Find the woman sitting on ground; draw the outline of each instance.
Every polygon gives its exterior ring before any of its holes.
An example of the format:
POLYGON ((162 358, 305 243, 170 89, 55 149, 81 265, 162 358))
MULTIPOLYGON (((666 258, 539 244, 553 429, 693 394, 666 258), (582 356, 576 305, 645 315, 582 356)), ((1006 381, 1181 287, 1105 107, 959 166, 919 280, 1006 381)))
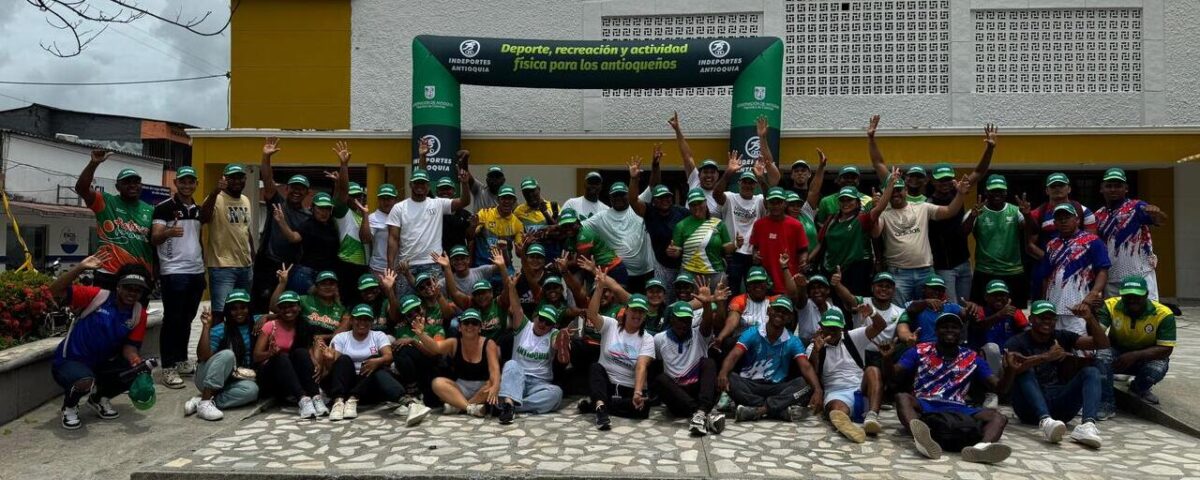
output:
MULTIPOLYGON (((375 319, 371 306, 359 303, 352 312, 351 330, 337 334, 332 340, 331 345, 335 359, 331 367, 328 395, 335 399, 330 414, 330 421, 357 418, 357 402, 399 401, 404 394, 404 389, 387 369, 392 362, 392 349, 386 334, 371 329, 375 319)), ((409 426, 416 425, 429 413, 426 409, 423 415, 408 419, 409 426)))
POLYGON ((283 401, 298 401, 300 419, 309 419, 329 414, 320 393, 314 376, 315 370, 312 356, 309 350, 297 344, 298 339, 307 335, 307 323, 300 319, 300 298, 295 292, 287 291, 276 296, 274 313, 264 316, 260 333, 255 344, 253 356, 257 369, 256 377, 262 391, 272 391, 283 401))
POLYGON ((454 378, 439 376, 432 381, 432 390, 445 404, 444 413, 449 414, 465 412, 473 416, 482 417, 486 415, 486 404, 496 405, 500 384, 499 348, 496 343, 480 334, 482 322, 479 312, 470 308, 459 316, 460 337, 436 341, 424 332, 424 319, 414 319, 412 323, 413 329, 424 348, 450 358, 450 373, 454 378))
POLYGON ((223 322, 212 326, 212 315, 207 306, 201 314, 202 330, 196 351, 198 363, 194 380, 202 395, 190 398, 184 405, 185 416, 196 414, 201 419, 215 421, 223 418, 223 409, 249 404, 257 400, 259 391, 255 376, 250 375, 252 364, 251 318, 249 309, 250 297, 245 290, 235 289, 226 296, 223 322))
POLYGON ((645 386, 646 370, 655 357, 655 345, 652 337, 641 329, 649 303, 643 295, 634 295, 620 320, 600 314, 601 298, 612 281, 602 270, 597 270, 594 290, 587 312, 587 321, 601 334, 601 351, 599 361, 591 365, 589 372, 590 400, 580 401, 579 408, 582 413, 595 413, 598 430, 607 430, 611 428, 610 413, 621 417, 643 419, 648 417, 649 411, 646 401, 645 386))

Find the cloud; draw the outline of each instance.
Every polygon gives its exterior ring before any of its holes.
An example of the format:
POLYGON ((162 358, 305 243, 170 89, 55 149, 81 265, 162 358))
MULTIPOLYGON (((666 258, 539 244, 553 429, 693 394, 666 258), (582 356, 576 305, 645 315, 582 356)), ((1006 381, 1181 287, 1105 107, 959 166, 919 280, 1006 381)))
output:
MULTIPOLYGON (((129 24, 112 24, 78 56, 60 59, 38 46, 58 41, 60 46, 74 42, 69 33, 54 28, 47 23, 45 13, 23 1, 1 0, 0 5, 0 49, 0 81, 89 82, 179 78, 225 73, 229 68, 229 32, 210 37, 199 36, 181 28, 146 17, 129 24)), ((143 117, 182 122, 204 127, 223 128, 227 123, 228 80, 219 78, 176 83, 114 86, 44 86, 0 85, 0 109, 20 107, 29 101, 66 109, 143 117)), ((182 12, 183 19, 209 11, 213 12, 204 25, 215 30, 227 20, 229 0, 190 0, 182 12)), ((179 2, 153 0, 142 3, 146 7, 171 19, 180 12, 179 2)))

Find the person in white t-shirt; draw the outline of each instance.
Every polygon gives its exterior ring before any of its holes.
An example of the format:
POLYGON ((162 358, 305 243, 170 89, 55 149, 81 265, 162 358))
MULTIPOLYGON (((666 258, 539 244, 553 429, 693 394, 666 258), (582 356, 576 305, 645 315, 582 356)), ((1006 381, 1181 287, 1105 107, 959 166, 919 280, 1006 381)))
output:
POLYGON ((881 370, 878 366, 866 366, 866 346, 873 344, 886 326, 884 319, 867 304, 861 304, 856 313, 872 318, 869 325, 846 330, 845 318, 840 310, 827 310, 820 322, 820 330, 814 337, 806 352, 824 391, 824 408, 833 426, 846 437, 856 443, 863 443, 867 435, 878 435, 882 430, 879 415, 883 393, 881 370), (861 421, 864 425, 860 428, 855 421, 861 421))
POLYGON ((711 159, 705 159, 698 168, 691 150, 682 131, 678 114, 676 111, 668 121, 675 134, 683 165, 683 169, 687 180, 689 189, 701 189, 707 201, 708 211, 715 215, 720 215, 720 206, 714 198, 714 190, 720 175, 720 171, 716 162, 711 159))
POLYGON ((600 201, 599 196, 602 191, 603 183, 603 179, 600 173, 595 171, 590 171, 585 177, 585 192, 583 196, 573 197, 564 202, 562 206, 562 210, 570 209, 574 210, 580 220, 586 220, 597 214, 609 209, 611 207, 600 201))
POLYGON ((788 326, 790 330, 806 344, 810 343, 813 336, 819 328, 818 324, 827 311, 832 310, 842 311, 831 302, 831 282, 825 277, 821 275, 816 275, 809 277, 799 274, 790 277, 786 271, 784 276, 788 283, 787 289, 796 306, 794 328, 788 326))
MULTIPOLYGON (((725 428, 725 415, 714 410, 717 392, 716 387, 717 366, 714 361, 706 356, 707 345, 711 338, 717 322, 711 320, 711 315, 696 316, 689 302, 678 301, 671 305, 666 313, 668 324, 666 329, 654 336, 656 354, 661 362, 662 372, 653 379, 653 385, 669 412, 678 418, 687 418, 690 414, 689 431, 694 436, 702 436, 709 433, 720 434, 725 428)), ((700 297, 704 310, 709 309, 713 299, 707 290, 700 297)))
POLYGON ((406 391, 387 369, 392 363, 391 343, 384 332, 372 330, 375 319, 374 311, 369 305, 359 304, 352 311, 351 330, 335 335, 330 344, 336 355, 325 388, 327 395, 335 399, 329 415, 331 421, 356 418, 358 401, 373 402, 385 401, 398 402, 406 391))
MULTIPOLYGON (((627 274, 624 284, 625 289, 632 293, 645 293, 645 283, 654 277, 655 264, 649 236, 645 229, 644 219, 630 207, 629 187, 623 182, 616 182, 610 187, 609 196, 612 207, 596 214, 582 224, 592 228, 598 236, 608 244, 622 261, 627 274)), ((631 172, 638 167, 630 165, 631 172)))
POLYGON ((853 313, 851 327, 856 328, 869 325, 872 321, 875 314, 881 315, 886 324, 884 330, 875 338, 873 343, 865 346, 868 353, 867 357, 868 364, 875 364, 878 359, 879 351, 875 343, 889 343, 893 341, 899 318, 905 310, 892 302, 895 291, 895 281, 891 274, 884 272, 877 273, 871 283, 872 296, 868 298, 854 295, 841 281, 840 270, 831 277, 832 289, 845 307, 853 313), (859 309, 864 303, 871 307, 871 315, 867 316, 860 315, 859 309))
MULTIPOLYGON (((430 177, 424 169, 414 169, 410 182, 411 197, 395 205, 387 217, 388 233, 387 260, 392 263, 391 268, 396 269, 403 262, 415 278, 425 272, 437 278, 442 273, 430 254, 439 254, 444 251, 442 243, 443 216, 461 210, 471 204, 471 188, 462 188, 458 199, 444 199, 430 196, 430 177)), ((405 279, 396 282, 398 296, 413 293, 413 288, 405 279)), ((459 184, 467 184, 471 179, 470 172, 461 168, 458 172, 459 184)))
POLYGON ((607 282, 607 275, 601 270, 596 270, 595 289, 590 299, 586 317, 594 329, 600 332, 601 340, 599 361, 589 366, 589 398, 579 402, 580 413, 595 413, 597 429, 605 432, 611 428, 610 414, 627 418, 644 419, 649 416, 649 406, 646 402, 645 383, 650 362, 655 359, 655 344, 653 338, 642 329, 649 303, 642 294, 632 297, 620 320, 600 314, 601 301, 607 282))
POLYGON ((558 409, 563 397, 563 390, 552 382, 555 361, 563 365, 570 364, 570 331, 555 328, 560 311, 552 305, 542 305, 533 319, 526 319, 518 301, 515 291, 510 282, 508 289, 510 297, 509 314, 520 324, 513 342, 514 350, 512 359, 504 364, 501 376, 497 416, 500 424, 512 424, 516 413, 546 414, 558 409))
MULTIPOLYGON (((763 193, 755 194, 756 190, 766 191, 778 183, 781 174, 774 162, 768 142, 761 142, 760 157, 750 159, 753 165, 750 169, 745 168, 747 162, 736 150, 730 151, 725 173, 717 183, 711 195, 719 206, 718 211, 731 239, 742 238, 737 243, 741 245, 728 257, 726 269, 727 282, 735 295, 744 292, 743 281, 746 273, 753 264, 754 249, 750 241, 754 223, 767 215, 763 193), (728 182, 732 182, 736 177, 738 194, 732 195, 726 192, 728 182)), ((760 116, 757 122, 758 138, 768 139, 768 125, 765 116, 760 116)))
POLYGON ((367 221, 361 223, 359 235, 364 245, 368 246, 369 250, 368 266, 375 275, 382 275, 386 270, 390 269, 395 259, 388 257, 389 230, 387 221, 391 211, 398 201, 398 194, 395 185, 384 183, 377 188, 377 209, 368 216, 367 221))

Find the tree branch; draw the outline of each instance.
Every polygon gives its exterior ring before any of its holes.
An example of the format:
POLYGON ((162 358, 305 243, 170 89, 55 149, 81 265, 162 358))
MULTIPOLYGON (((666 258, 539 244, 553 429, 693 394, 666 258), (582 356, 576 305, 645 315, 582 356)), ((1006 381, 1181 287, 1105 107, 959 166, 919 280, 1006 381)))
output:
POLYGON ((182 6, 172 18, 149 11, 130 0, 24 0, 29 4, 48 14, 46 22, 56 29, 69 31, 74 38, 74 48, 64 52, 57 42, 53 42, 48 45, 43 42, 39 44, 44 50, 58 57, 72 57, 78 55, 113 23, 128 24, 147 17, 181 28, 200 36, 213 36, 220 35, 228 29, 241 0, 235 0, 226 21, 219 29, 208 31, 197 28, 209 19, 213 12, 209 11, 183 20, 182 6), (95 6, 96 2, 106 1, 120 8, 114 13, 106 13, 105 9, 95 6), (94 29, 83 29, 85 22, 104 24, 98 31, 94 29))

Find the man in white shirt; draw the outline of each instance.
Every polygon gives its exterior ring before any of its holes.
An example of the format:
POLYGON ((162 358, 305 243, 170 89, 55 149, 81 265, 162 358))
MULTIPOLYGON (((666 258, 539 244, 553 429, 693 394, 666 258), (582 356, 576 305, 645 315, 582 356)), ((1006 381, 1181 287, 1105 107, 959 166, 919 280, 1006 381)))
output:
MULTIPOLYGON (((414 169, 410 182, 411 197, 395 205, 387 217, 388 232, 387 259, 393 263, 393 270, 403 265, 409 270, 414 278, 423 273, 428 273, 436 279, 440 279, 440 268, 432 255, 443 252, 442 238, 443 216, 471 205, 471 188, 462 188, 458 199, 445 199, 430 196, 430 183, 428 173, 422 169, 414 169)), ((397 294, 402 295, 413 293, 413 287, 402 277, 396 281, 397 294)), ((460 169, 458 175, 459 183, 464 185, 472 179, 467 169, 460 169)))
POLYGON ((616 182, 609 189, 611 207, 598 213, 583 224, 594 229, 598 236, 612 247, 625 266, 628 276, 624 286, 629 293, 644 293, 645 283, 654 277, 654 259, 648 234, 645 229, 644 220, 630 207, 628 187, 622 182, 616 182))
POLYGON ((868 304, 861 304, 856 313, 871 318, 869 325, 847 330, 842 312, 834 309, 826 311, 820 322, 820 330, 814 337, 806 353, 816 373, 825 394, 823 405, 833 426, 841 433, 855 443, 864 443, 867 434, 876 435, 882 431, 879 415, 883 393, 881 370, 876 366, 866 366, 866 346, 873 344, 886 325, 885 319, 868 304), (864 427, 859 427, 854 421, 861 421, 864 427))
POLYGON ((715 201, 713 193, 720 174, 720 171, 716 162, 711 159, 707 159, 697 168, 692 152, 683 134, 677 112, 668 121, 675 134, 689 188, 698 188, 703 191, 707 201, 707 206, 711 215, 719 215, 722 207, 715 201))
POLYGON ((583 196, 575 197, 569 199, 562 205, 562 209, 573 209, 581 221, 586 220, 597 214, 609 209, 610 207, 599 200, 599 196, 602 190, 603 182, 601 174, 595 171, 591 171, 585 177, 585 192, 583 196))
POLYGON ((393 265, 394 259, 387 257, 389 237, 387 220, 393 208, 398 202, 398 193, 394 185, 385 183, 379 186, 377 190, 377 209, 368 216, 367 221, 360 224, 360 236, 364 245, 368 245, 369 253, 368 267, 377 275, 381 275, 393 265))
MULTIPOLYGON (((706 356, 708 342, 712 337, 715 322, 707 315, 696 316, 691 306, 686 302, 678 301, 667 307, 668 327, 654 336, 657 358, 661 361, 662 371, 652 381, 664 404, 674 417, 690 418, 689 429, 693 436, 722 433, 725 425, 725 416, 715 410, 717 366, 712 359, 706 356)), ((704 298, 700 300, 708 309, 712 298, 704 298)))
POLYGON ((894 339, 897 322, 905 310, 892 302, 895 292, 895 281, 893 276, 887 272, 880 272, 873 278, 871 286, 872 296, 868 298, 856 296, 841 282, 841 273, 834 273, 831 278, 832 288, 847 310, 853 313, 852 321, 850 327, 855 328, 870 325, 873 317, 860 315, 858 310, 862 304, 867 304, 872 307, 870 311, 881 316, 887 324, 884 330, 874 339, 874 343, 865 346, 868 352, 867 360, 869 364, 875 364, 879 353, 878 348, 875 343, 888 343, 894 339))

